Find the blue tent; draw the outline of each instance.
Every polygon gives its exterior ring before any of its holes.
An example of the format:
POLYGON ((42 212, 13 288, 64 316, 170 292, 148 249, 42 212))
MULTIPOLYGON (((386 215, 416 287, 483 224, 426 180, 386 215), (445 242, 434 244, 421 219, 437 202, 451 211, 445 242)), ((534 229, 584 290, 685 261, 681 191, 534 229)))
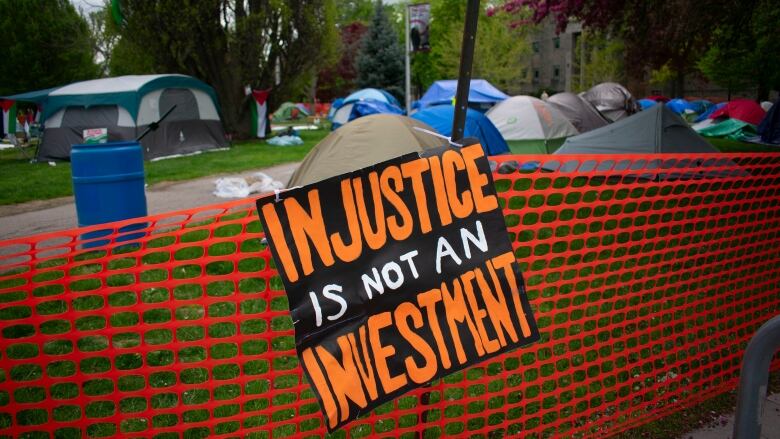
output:
POLYGON ((677 114, 683 114, 687 110, 695 111, 695 107, 685 99, 677 98, 671 100, 665 104, 668 108, 677 114))
POLYGON ((384 90, 372 88, 366 88, 357 91, 344 98, 343 104, 345 104, 356 101, 367 100, 373 100, 388 103, 400 107, 398 100, 391 94, 384 90))
POLYGON ((720 109, 726 106, 727 103, 723 102, 725 103, 721 103, 713 105, 707 109, 704 113, 701 114, 693 121, 697 123, 706 120, 711 114, 720 109))
POLYGON ((707 100, 697 100, 690 102, 690 103, 693 108, 692 108, 697 114, 701 114, 705 112, 714 105, 713 104, 713 103, 707 100))
POLYGON ((657 101, 650 99, 640 99, 638 102, 641 107, 642 110, 645 110, 657 104, 657 101))
POLYGON ((354 103, 350 114, 349 121, 351 121, 360 117, 367 116, 373 114, 396 114, 403 115, 404 111, 398 106, 375 100, 362 100, 354 103))
POLYGON ((328 120, 332 120, 333 117, 336 111, 342 106, 344 102, 344 98, 338 98, 333 101, 333 102, 330 107, 327 116, 328 120))
MULTIPOLYGON (((495 155, 509 152, 509 148, 506 142, 501 135, 498 130, 486 116, 476 110, 468 109, 466 119, 464 134, 465 137, 475 137, 479 139, 481 144, 487 155, 495 155)), ((448 137, 452 135, 452 127, 454 115, 454 107, 450 105, 440 105, 429 107, 415 113, 411 117, 427 124, 436 130, 438 133, 448 137)))
MULTIPOLYGON (((442 104, 452 104, 452 101, 455 96, 457 87, 457 80, 441 80, 434 83, 426 92, 419 101, 420 107, 424 108, 428 106, 442 104)), ((509 96, 499 90, 487 81, 482 79, 472 79, 470 83, 469 94, 469 103, 486 104, 493 104, 507 99, 509 96)))
POLYGON ((331 128, 334 130, 352 120, 360 116, 360 112, 353 117, 353 108, 356 104, 366 102, 372 102, 376 104, 372 106, 370 104, 363 107, 362 111, 368 112, 362 115, 381 113, 400 114, 404 114, 397 99, 389 93, 381 89, 367 88, 355 92, 344 98, 338 107, 329 117, 332 123, 331 128), (401 112, 397 113, 396 109, 401 112))

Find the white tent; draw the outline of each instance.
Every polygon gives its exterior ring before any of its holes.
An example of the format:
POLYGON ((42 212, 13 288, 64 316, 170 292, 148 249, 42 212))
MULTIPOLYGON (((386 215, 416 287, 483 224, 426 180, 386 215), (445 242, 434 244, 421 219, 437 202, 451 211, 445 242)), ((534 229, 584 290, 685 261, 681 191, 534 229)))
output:
POLYGON ((50 91, 42 102, 44 126, 43 139, 38 151, 38 160, 69 159, 71 145, 81 143, 83 130, 94 128, 107 128, 109 141, 120 141, 133 140, 153 123, 157 122, 168 110, 173 110, 157 128, 142 139, 145 158, 150 159, 169 155, 190 153, 227 146, 219 114, 216 94, 210 86, 192 77, 173 74, 168 75, 136 75, 98 79, 74 83, 50 91))
POLYGON ((510 150, 515 153, 549 153, 562 144, 565 138, 578 134, 577 130, 561 112, 542 100, 528 96, 514 96, 499 103, 489 110, 486 115, 496 127, 510 146, 510 150))

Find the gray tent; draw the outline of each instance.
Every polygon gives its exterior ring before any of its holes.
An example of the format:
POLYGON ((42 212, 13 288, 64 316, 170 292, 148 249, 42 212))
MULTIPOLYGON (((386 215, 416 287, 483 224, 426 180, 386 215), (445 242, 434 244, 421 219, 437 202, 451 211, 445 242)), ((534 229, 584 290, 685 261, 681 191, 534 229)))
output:
POLYGON ((607 118, 612 121, 616 121, 624 118, 639 111, 639 107, 631 94, 626 88, 619 84, 610 82, 606 82, 595 86, 580 95, 584 99, 592 104, 607 118))
POLYGON ((555 108, 566 117, 579 132, 584 133, 607 125, 611 122, 603 116, 592 104, 580 97, 572 93, 562 92, 549 97, 546 102, 555 108))
POLYGON ((94 128, 107 128, 109 141, 133 140, 170 109, 175 107, 168 117, 160 123, 158 129, 148 134, 141 142, 146 159, 196 152, 228 146, 220 119, 217 99, 214 90, 203 82, 189 76, 173 75, 146 75, 113 77, 73 83, 50 91, 43 101, 43 139, 38 151, 38 160, 69 159, 71 145, 81 143, 84 130, 94 128))
POLYGON ((664 105, 660 104, 614 123, 586 133, 568 138, 554 154, 624 154, 679 153, 683 152, 698 153, 715 153, 720 152, 694 131, 689 126, 681 117, 664 105))

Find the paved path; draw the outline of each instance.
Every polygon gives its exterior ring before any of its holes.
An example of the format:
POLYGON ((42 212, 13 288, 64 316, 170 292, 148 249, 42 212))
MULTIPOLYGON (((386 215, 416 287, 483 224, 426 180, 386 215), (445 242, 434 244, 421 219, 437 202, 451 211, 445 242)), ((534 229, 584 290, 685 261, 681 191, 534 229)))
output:
MULTIPOLYGON (((154 185, 146 189, 147 205, 149 214, 156 214, 218 203, 230 199, 214 197, 215 179, 224 176, 238 176, 245 177, 259 171, 264 172, 276 180, 286 183, 299 164, 294 162, 268 168, 243 172, 235 174, 222 174, 181 182, 165 182, 154 185)), ((36 201, 9 206, 0 206, 0 240, 77 227, 76 211, 73 197, 65 197, 52 200, 36 201)))
MULTIPOLYGON (((767 397, 763 410, 761 435, 761 439, 771 439, 780 437, 780 394, 774 394, 767 397)), ((735 418, 734 414, 721 416, 716 425, 703 428, 680 436, 678 439, 729 439, 733 437, 733 431, 735 418)))

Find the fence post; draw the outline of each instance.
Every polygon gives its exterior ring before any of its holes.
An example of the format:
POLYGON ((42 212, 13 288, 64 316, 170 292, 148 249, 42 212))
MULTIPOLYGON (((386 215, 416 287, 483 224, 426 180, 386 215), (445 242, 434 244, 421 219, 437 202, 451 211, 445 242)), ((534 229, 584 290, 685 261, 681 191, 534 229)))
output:
POLYGON ((760 438, 763 407, 767 392, 770 365, 775 353, 780 347, 780 314, 762 325, 748 343, 743 359, 737 401, 737 408, 733 434, 734 439, 754 439, 760 438))

